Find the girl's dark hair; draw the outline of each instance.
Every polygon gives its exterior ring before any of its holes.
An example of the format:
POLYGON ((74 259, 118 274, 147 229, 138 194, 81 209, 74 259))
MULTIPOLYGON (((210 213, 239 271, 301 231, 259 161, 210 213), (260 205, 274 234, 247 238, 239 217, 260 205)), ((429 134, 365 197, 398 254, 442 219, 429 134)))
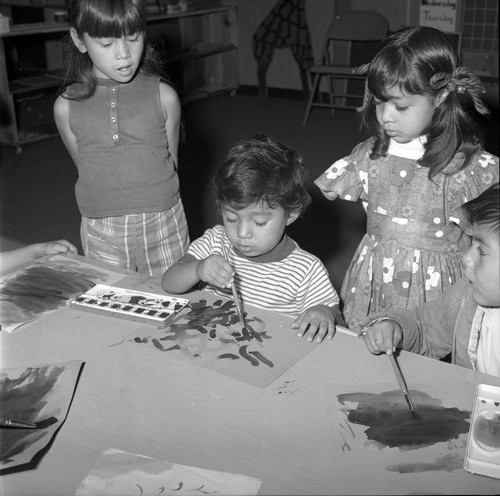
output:
MULTIPOLYGON (((123 36, 130 36, 136 33, 144 33, 144 50, 141 62, 141 69, 146 72, 161 75, 161 64, 158 56, 146 38, 147 18, 146 2, 142 0, 75 0, 73 6, 71 24, 80 38, 86 33, 91 37, 102 38, 119 38, 123 36)), ((60 92, 66 98, 80 100, 88 99, 94 94, 97 82, 92 69, 92 62, 87 53, 81 53, 68 35, 66 58, 66 74, 60 92), (67 87, 74 82, 80 83, 78 92, 73 94, 64 93, 67 87)))
POLYGON ((473 225, 484 227, 493 233, 500 234, 500 184, 497 182, 491 186, 480 195, 474 199, 466 203, 461 207, 468 221, 473 225))
POLYGON ((445 90, 449 93, 434 112, 430 125, 422 132, 427 138, 424 156, 418 161, 421 166, 429 168, 429 179, 442 172, 453 173, 466 167, 474 154, 483 144, 483 136, 476 121, 469 116, 464 107, 469 103, 481 114, 489 114, 480 96, 484 89, 479 79, 466 67, 458 67, 458 58, 453 44, 448 35, 436 29, 428 27, 407 27, 388 37, 384 42, 381 49, 369 65, 361 68, 360 73, 367 69, 367 76, 364 102, 359 110, 362 114, 362 124, 375 139, 370 157, 374 159, 386 155, 390 140, 377 121, 374 99, 381 101, 388 101, 387 90, 395 86, 407 94, 424 95, 436 100, 445 90), (457 169, 444 171, 459 150, 463 154, 464 160, 457 169))
POLYGON ((295 211, 302 213, 310 203, 311 199, 306 187, 307 171, 302 155, 298 152, 281 143, 274 141, 266 135, 260 134, 252 138, 243 140, 231 149, 225 158, 223 164, 216 173, 213 182, 216 203, 220 207, 226 205, 238 210, 263 201, 273 208, 280 206, 288 212, 295 211))

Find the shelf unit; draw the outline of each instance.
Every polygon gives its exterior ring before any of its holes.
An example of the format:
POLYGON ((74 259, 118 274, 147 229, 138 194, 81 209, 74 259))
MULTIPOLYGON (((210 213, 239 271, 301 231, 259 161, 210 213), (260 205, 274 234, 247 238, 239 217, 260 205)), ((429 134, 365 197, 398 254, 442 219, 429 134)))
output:
MULTIPOLYGON (((238 88, 237 67, 237 30, 236 7, 227 5, 201 8, 191 8, 186 11, 166 14, 150 13, 148 20, 148 35, 157 48, 164 54, 165 69, 178 93, 183 105, 198 99, 229 92, 234 92, 238 88)), ((57 136, 57 131, 51 115, 48 123, 26 128, 19 120, 18 107, 23 98, 35 98, 49 94, 51 104, 55 98, 55 92, 62 82, 62 68, 33 69, 22 74, 8 74, 8 66, 13 64, 9 57, 9 51, 15 51, 15 38, 32 38, 35 44, 42 40, 55 42, 52 47, 62 47, 60 42, 67 34, 69 27, 68 23, 45 22, 13 25, 8 33, 0 33, 0 93, 10 109, 13 121, 11 125, 0 129, 0 144, 13 146, 20 150, 23 145, 57 136)))

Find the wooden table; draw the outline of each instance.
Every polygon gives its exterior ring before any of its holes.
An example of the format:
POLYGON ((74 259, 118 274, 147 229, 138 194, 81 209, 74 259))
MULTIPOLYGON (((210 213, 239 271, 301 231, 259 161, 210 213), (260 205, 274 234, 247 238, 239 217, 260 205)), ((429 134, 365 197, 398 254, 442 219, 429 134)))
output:
MULTIPOLYGON (((114 448, 180 464, 251 476, 263 480, 259 494, 397 494, 408 493, 487 494, 500 492, 500 480, 471 474, 462 468, 450 470, 427 470, 405 473, 389 468, 396 455, 403 463, 412 452, 369 445, 360 425, 348 428, 337 395, 354 391, 379 392, 398 388, 390 362, 385 356, 372 356, 359 339, 339 331, 333 340, 313 347, 310 352, 264 390, 207 369, 173 354, 155 353, 146 347, 118 345, 126 338, 145 325, 64 308, 56 311, 9 334, 0 332, 1 367, 5 368, 80 360, 85 363, 67 419, 39 463, 32 469, 0 476, 1 496, 28 495, 73 495, 104 449, 114 448), (347 437, 350 450, 340 449, 347 437)), ((446 406, 471 410, 478 383, 500 386, 500 379, 404 352, 399 357, 399 363, 410 387, 441 399, 446 406)), ((152 292, 161 290, 156 281, 135 276, 128 276, 115 285, 152 292)), ((446 453, 464 455, 466 435, 448 442, 446 453)), ((427 459, 427 449, 413 451, 427 459)), ((292 320, 282 317, 285 329, 292 320)), ((300 340, 290 330, 290 340, 300 340)), ((198 293, 191 293, 190 298, 200 297, 198 293)))

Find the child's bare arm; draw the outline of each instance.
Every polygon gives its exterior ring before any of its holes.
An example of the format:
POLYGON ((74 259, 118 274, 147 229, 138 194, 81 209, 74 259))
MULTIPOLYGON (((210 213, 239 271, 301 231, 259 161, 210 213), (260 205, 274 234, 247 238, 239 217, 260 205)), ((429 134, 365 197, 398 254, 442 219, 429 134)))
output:
POLYGON ((211 255, 205 259, 199 260, 187 253, 175 264, 168 269, 164 274, 162 278, 162 287, 166 292, 174 294, 183 293, 188 291, 201 281, 223 288, 230 287, 235 272, 225 258, 219 255, 211 255))
POLYGON ((56 241, 36 243, 30 245, 0 253, 0 273, 4 273, 24 264, 32 262, 39 258, 60 253, 77 253, 76 247, 65 239, 56 241))
POLYGON ((171 155, 176 167, 178 166, 178 151, 180 130, 181 114, 181 105, 176 91, 169 85, 162 82, 160 85, 160 97, 163 111, 166 121, 166 132, 169 151, 171 155))
POLYGON ((69 100, 60 95, 56 100, 53 107, 55 123, 64 144, 78 169, 79 164, 78 151, 78 147, 75 135, 71 130, 69 122, 69 100))

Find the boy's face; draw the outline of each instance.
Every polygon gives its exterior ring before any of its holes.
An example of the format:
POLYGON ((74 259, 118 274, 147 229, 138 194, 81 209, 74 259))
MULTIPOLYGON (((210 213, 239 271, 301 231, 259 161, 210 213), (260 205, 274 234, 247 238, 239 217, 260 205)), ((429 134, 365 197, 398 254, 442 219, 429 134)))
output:
POLYGON ((247 257, 254 257, 266 254, 274 248, 280 241, 282 237, 286 226, 290 224, 297 218, 298 214, 293 212, 289 214, 280 206, 272 208, 265 202, 260 202, 239 210, 234 209, 225 204, 221 208, 221 212, 226 233, 232 245, 247 257))
POLYGON ((471 282, 473 289, 473 295, 475 300, 479 305, 487 307, 500 307, 500 238, 498 233, 489 231, 488 229, 481 226, 473 226, 472 235, 472 245, 468 251, 462 256, 462 263, 464 267, 464 274, 471 282))

